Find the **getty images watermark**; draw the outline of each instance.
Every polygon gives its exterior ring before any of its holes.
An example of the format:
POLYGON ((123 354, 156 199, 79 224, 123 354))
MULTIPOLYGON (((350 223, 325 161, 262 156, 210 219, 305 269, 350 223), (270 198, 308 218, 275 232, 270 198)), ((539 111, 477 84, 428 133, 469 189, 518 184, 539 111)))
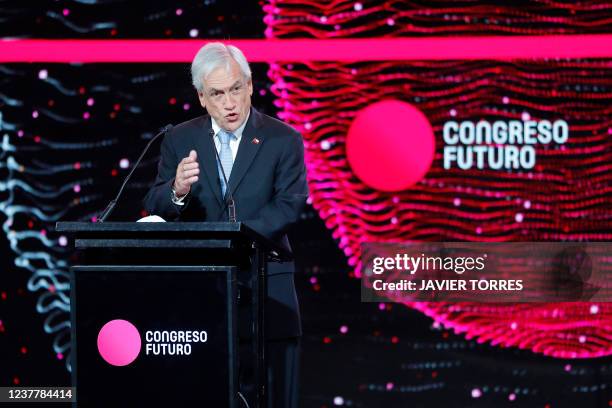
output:
POLYGON ((529 242, 493 243, 438 242, 434 243, 374 243, 362 245, 362 300, 375 302, 386 301, 408 302, 419 301, 523 302, 612 301, 612 290, 610 277, 612 273, 612 243, 529 242))

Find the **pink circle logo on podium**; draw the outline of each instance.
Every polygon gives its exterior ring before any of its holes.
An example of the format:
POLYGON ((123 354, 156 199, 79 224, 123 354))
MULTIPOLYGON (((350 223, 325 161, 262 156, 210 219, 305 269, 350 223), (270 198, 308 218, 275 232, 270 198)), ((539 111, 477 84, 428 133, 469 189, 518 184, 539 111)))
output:
POLYGON ((98 351, 103 359, 108 363, 114 366, 126 366, 133 362, 139 355, 141 348, 141 338, 137 328, 127 320, 115 319, 105 324, 101 329, 98 335, 97 342, 98 351))

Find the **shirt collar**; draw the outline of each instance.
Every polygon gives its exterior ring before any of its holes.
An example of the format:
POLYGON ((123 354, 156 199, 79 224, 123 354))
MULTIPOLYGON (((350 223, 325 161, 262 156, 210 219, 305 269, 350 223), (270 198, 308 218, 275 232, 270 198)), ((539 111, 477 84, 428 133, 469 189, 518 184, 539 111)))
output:
MULTIPOLYGON (((233 132, 232 132, 235 136, 238 141, 242 140, 241 139, 242 134, 247 123, 250 115, 250 108, 249 111, 245 120, 241 126, 233 132)), ((212 116, 211 117, 211 122, 215 137, 218 137, 218 134, 221 129, 212 116)))

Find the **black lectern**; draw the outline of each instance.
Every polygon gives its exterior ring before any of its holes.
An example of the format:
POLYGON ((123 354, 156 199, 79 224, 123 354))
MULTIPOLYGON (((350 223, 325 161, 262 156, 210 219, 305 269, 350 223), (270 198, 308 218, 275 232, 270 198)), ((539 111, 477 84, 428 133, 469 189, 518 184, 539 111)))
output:
POLYGON ((258 407, 265 406, 264 302, 266 290, 266 265, 269 260, 286 261, 292 254, 241 223, 156 223, 110 222, 103 223, 59 222, 56 231, 68 233, 76 250, 71 262, 71 315, 73 355, 72 376, 77 406, 192 406, 239 407, 237 362, 237 305, 239 300, 238 281, 247 281, 251 308, 251 329, 258 407))

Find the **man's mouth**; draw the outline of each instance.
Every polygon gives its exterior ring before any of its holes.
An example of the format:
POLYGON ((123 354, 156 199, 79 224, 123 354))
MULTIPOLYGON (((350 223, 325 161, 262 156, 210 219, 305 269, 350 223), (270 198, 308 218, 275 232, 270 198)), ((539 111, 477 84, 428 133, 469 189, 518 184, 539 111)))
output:
POLYGON ((232 122, 237 120, 238 118, 238 113, 232 113, 225 115, 225 117, 228 121, 232 122))

